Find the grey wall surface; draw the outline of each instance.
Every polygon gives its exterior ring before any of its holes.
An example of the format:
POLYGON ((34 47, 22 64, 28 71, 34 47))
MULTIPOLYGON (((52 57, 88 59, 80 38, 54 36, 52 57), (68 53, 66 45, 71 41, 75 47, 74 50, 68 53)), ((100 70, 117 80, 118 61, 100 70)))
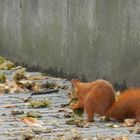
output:
POLYGON ((140 86, 140 0, 67 0, 0 0, 0 55, 4 56, 19 63, 27 64, 31 67, 36 67, 48 71, 48 73, 58 74, 59 76, 70 77, 78 77, 82 79, 86 79, 89 81, 101 78, 105 78, 113 83, 116 82, 121 83, 124 79, 129 86, 140 86))

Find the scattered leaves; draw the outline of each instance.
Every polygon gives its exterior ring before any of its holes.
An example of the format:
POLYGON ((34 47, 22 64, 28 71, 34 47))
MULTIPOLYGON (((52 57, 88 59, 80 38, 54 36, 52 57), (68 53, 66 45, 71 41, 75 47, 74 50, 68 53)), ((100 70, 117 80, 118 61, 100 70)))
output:
POLYGON ((14 63, 13 63, 10 61, 5 61, 1 64, 0 65, 0 70, 9 70, 14 67, 14 63))
POLYGON ((24 79, 26 79, 25 72, 26 72, 24 68, 17 70, 13 77, 14 80, 17 81, 24 79))
POLYGON ((40 127, 36 127, 32 129, 33 131, 34 133, 35 131, 35 134, 45 133, 49 133, 53 132, 53 130, 48 128, 40 127))
POLYGON ((58 88, 57 84, 53 82, 49 82, 47 81, 46 83, 42 85, 44 87, 42 88, 51 89, 58 89, 58 88))
POLYGON ((66 121, 66 124, 71 125, 76 125, 78 127, 82 127, 87 128, 88 127, 88 123, 82 119, 77 117, 78 118, 73 118, 66 121))
POLYGON ((7 105, 3 107, 6 108, 14 108, 18 106, 13 105, 7 105))
POLYGON ((140 134, 140 128, 133 128, 128 131, 131 133, 140 134))
POLYGON ((123 126, 126 127, 131 127, 135 125, 136 124, 136 120, 134 119, 125 119, 124 122, 123 126))
MULTIPOLYGON (((128 137, 129 136, 125 136, 113 137, 104 137, 96 136, 96 138, 95 136, 93 140, 95 139, 96 140, 129 140, 128 137)), ((83 138, 83 140, 84 140, 84 139, 83 138)))
POLYGON ((23 81, 17 81, 16 83, 20 88, 32 91, 40 91, 41 90, 41 86, 35 82, 26 80, 21 80, 23 81))
POLYGON ((25 117, 21 118, 21 121, 25 123, 30 126, 42 126, 40 122, 39 122, 37 118, 29 117, 25 117))
POLYGON ((28 105, 29 108, 43 108, 50 107, 50 103, 51 104, 49 100, 47 99, 43 99, 45 100, 31 100, 28 105))
POLYGON ((48 82, 48 81, 42 85, 42 88, 51 89, 64 89, 64 90, 68 89, 68 86, 66 85, 58 84, 54 82, 48 82))
POLYGON ((6 81, 6 76, 4 74, 0 74, 0 83, 5 83, 6 81))
POLYGON ((26 78, 29 80, 45 80, 47 78, 44 76, 37 76, 39 75, 35 76, 31 75, 30 76, 26 78))
POLYGON ((22 111, 18 110, 12 110, 11 113, 13 116, 20 115, 24 114, 24 111, 20 110, 22 111))
POLYGON ((27 117, 37 118, 41 118, 41 116, 39 112, 35 111, 30 111, 32 112, 28 112, 24 115, 27 117))

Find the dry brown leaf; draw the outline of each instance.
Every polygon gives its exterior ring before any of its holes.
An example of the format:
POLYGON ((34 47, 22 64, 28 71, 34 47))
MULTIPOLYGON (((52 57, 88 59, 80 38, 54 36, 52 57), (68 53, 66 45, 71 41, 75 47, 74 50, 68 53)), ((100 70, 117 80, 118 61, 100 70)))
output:
POLYGON ((110 140, 129 140, 128 137, 129 136, 120 136, 122 137, 117 137, 110 140))
POLYGON ((42 126, 41 123, 40 124, 37 118, 29 117, 24 117, 20 120, 23 122, 27 124, 27 125, 36 126, 42 126))
POLYGON ((11 105, 7 105, 3 107, 6 108, 14 108, 18 106, 11 105))
POLYGON ((125 119, 124 122, 123 126, 126 127, 131 127, 135 125, 136 124, 136 120, 134 119, 125 119))
POLYGON ((44 80, 48 77, 44 76, 31 76, 33 75, 30 76, 26 79, 31 80, 44 80))

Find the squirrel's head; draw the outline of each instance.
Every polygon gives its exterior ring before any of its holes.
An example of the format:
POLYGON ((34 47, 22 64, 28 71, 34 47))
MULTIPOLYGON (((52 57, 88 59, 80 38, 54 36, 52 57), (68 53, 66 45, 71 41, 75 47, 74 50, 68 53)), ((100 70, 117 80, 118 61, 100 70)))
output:
POLYGON ((78 84, 80 81, 76 79, 72 79, 71 82, 72 87, 68 95, 69 98, 74 99, 72 98, 77 98, 78 86, 78 84))

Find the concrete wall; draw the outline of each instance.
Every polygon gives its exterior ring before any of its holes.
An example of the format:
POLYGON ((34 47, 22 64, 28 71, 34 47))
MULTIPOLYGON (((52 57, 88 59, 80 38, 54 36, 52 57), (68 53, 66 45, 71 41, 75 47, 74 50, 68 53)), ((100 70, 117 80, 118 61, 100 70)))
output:
POLYGON ((124 79, 129 86, 140 86, 140 13, 140 0, 68 0, 0 0, 0 54, 19 63, 27 64, 31 67, 39 68, 60 76, 73 77, 73 78, 77 76, 83 79, 87 79, 89 81, 104 77, 112 82, 116 82, 121 83, 124 79))

